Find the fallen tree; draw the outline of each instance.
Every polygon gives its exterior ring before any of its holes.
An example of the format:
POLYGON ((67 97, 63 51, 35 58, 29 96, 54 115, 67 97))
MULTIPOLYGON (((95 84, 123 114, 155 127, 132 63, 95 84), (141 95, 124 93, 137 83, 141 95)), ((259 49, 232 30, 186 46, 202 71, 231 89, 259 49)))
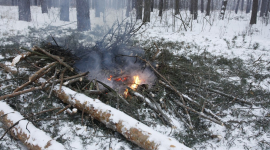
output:
POLYGON ((20 113, 15 111, 6 103, 1 101, 0 104, 0 119, 7 129, 7 132, 16 139, 19 139, 25 146, 31 150, 60 150, 65 150, 65 147, 61 144, 54 140, 44 132, 41 130, 37 128, 31 123, 30 124, 28 120, 23 120, 25 119, 20 113))

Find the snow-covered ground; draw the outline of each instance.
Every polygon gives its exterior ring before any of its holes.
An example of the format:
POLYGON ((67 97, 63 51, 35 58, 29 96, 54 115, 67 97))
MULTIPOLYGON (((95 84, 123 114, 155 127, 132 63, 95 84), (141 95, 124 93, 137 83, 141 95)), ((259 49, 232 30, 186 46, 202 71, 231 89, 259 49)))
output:
MULTIPOLYGON (((176 42, 183 43, 183 49, 170 49, 176 53, 188 56, 190 54, 200 54, 207 51, 216 56, 223 56, 227 58, 239 58, 245 60, 253 59, 258 60, 265 65, 269 65, 270 59, 270 26, 265 23, 262 18, 258 18, 256 25, 250 26, 249 23, 251 14, 240 13, 235 15, 233 11, 226 11, 225 20, 218 20, 218 11, 213 13, 210 17, 205 17, 204 14, 199 14, 198 20, 189 22, 187 26, 187 31, 185 31, 180 19, 172 17, 173 11, 169 10, 164 12, 162 19, 158 16, 157 9, 151 15, 151 22, 143 26, 137 33, 136 38, 141 41, 145 40, 156 41, 176 42), (191 47, 189 50, 184 47, 191 47)), ((76 29, 76 8, 70 8, 70 22, 59 21, 59 9, 53 7, 48 14, 42 14, 40 7, 31 7, 32 18, 31 22, 18 21, 18 8, 14 7, 0 6, 0 45, 5 45, 10 44, 15 41, 19 42, 25 42, 22 46, 30 46, 37 43, 28 43, 23 41, 23 38, 10 40, 7 37, 31 37, 40 41, 51 34, 54 37, 70 35, 69 29, 76 29), (59 30, 63 30, 62 34, 57 34, 59 30), (37 32, 32 34, 33 29, 37 32)), ((91 129, 87 127, 72 123, 68 124, 64 122, 60 122, 61 129, 55 139, 59 138, 65 140, 65 146, 72 150, 91 149, 109 149, 110 146, 114 149, 131 149, 129 143, 119 139, 105 135, 102 131, 91 129), (82 137, 89 140, 82 141, 82 137)), ((260 149, 258 142, 270 142, 270 132, 261 133, 260 130, 256 131, 251 126, 241 127, 235 127, 233 131, 230 135, 225 132, 225 127, 214 124, 208 129, 215 135, 219 137, 202 144, 198 144, 193 147, 195 149, 216 149, 220 150, 231 149, 260 149), (260 135, 259 139, 252 137, 260 135)), ((98 18, 94 18, 94 10, 91 10, 91 28, 93 29, 98 26, 103 26, 110 27, 115 21, 124 19, 125 10, 108 10, 104 17, 98 18)), ((158 125, 150 127, 166 135, 172 135, 172 132, 180 132, 184 129, 179 122, 176 129, 172 131, 171 128, 158 125)), ((261 108, 256 109, 251 109, 249 113, 259 117, 269 114, 269 110, 261 108)), ((21 147, 15 142, 0 141, 0 146, 10 146, 11 149, 20 149, 21 147)), ((259 84, 266 90, 270 91, 269 79, 259 84)), ((235 110, 246 109, 239 105, 235 105, 232 109, 223 113, 230 114, 235 110)), ((182 18, 189 18, 188 12, 182 11, 182 18)), ((0 133, 4 133, 1 127, 0 129, 0 133)), ((225 121, 233 118, 227 117, 225 121)), ((263 70, 266 74, 270 71, 263 70)), ((140 20, 136 23, 140 26, 140 20)), ((4 140, 10 140, 7 136, 4 140)), ((0 54, 0 59, 4 58, 0 54)), ((85 32, 86 35, 91 32, 85 32)), ((101 37, 93 37, 94 39, 101 37)), ((142 114, 145 112, 138 112, 142 114)))

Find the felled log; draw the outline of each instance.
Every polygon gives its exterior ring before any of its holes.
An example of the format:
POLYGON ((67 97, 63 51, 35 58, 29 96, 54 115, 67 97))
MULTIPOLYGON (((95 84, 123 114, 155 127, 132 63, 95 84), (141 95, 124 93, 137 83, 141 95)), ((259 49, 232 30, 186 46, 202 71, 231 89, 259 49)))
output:
POLYGON ((114 108, 103 103, 99 100, 90 98, 83 94, 78 93, 68 88, 63 86, 61 92, 59 92, 59 85, 56 85, 53 90, 56 96, 61 99, 64 103, 71 104, 71 105, 88 114, 95 119, 105 124, 109 128, 120 133, 121 134, 130 141, 147 150, 191 150, 191 149, 180 143, 175 139, 162 134, 152 129, 147 126, 124 113, 114 108))
MULTIPOLYGON (((25 120, 21 120, 17 125, 10 129, 10 134, 14 137, 20 140, 28 149, 33 150, 65 150, 65 147, 61 144, 54 140, 44 132, 41 130, 35 127, 32 123, 27 123, 30 121, 25 120)), ((21 114, 13 110, 9 105, 4 102, 0 102, 0 119, 3 124, 8 128, 12 127, 17 121, 24 118, 21 114)))

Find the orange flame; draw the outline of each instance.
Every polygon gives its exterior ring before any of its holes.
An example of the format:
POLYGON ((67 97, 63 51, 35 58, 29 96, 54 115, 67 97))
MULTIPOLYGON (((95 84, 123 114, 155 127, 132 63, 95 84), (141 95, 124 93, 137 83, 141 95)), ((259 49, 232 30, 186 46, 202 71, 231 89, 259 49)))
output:
POLYGON ((109 78, 107 78, 110 82, 113 76, 111 74, 109 78))
POLYGON ((126 99, 128 96, 128 89, 125 89, 124 94, 123 94, 126 99))
POLYGON ((133 77, 134 79, 134 83, 129 87, 134 90, 135 90, 141 82, 141 80, 140 80, 138 75, 133 77))

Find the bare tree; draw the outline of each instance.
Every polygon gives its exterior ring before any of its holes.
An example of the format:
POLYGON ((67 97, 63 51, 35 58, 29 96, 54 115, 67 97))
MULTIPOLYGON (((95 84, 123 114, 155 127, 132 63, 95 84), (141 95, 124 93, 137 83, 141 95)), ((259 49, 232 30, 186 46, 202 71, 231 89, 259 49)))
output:
POLYGON ((250 23, 252 26, 252 24, 256 24, 257 19, 257 15, 258 9, 257 11, 258 7, 258 0, 253 0, 252 11, 250 23))
POLYGON ((150 18, 151 6, 151 0, 144 0, 144 13, 143 22, 150 22, 150 18))
POLYGON ((211 0, 208 0, 207 2, 206 15, 207 16, 211 15, 210 14, 210 8, 211 0))
POLYGON ((236 15, 238 13, 239 3, 240 5, 240 0, 238 0, 236 6, 235 11, 236 15))
POLYGON ((180 8, 180 3, 179 5, 180 1, 181 0, 175 0, 175 15, 180 14, 180 10, 179 12, 180 8))
POLYGON ((143 4, 143 0, 137 0, 136 3, 136 17, 137 21, 138 19, 142 19, 142 10, 143 4))
POLYGON ((69 12, 70 0, 60 0, 60 20, 65 21, 69 21, 69 12))
POLYGON ((77 17, 77 30, 80 31, 86 31, 91 29, 90 22, 90 18, 89 5, 89 1, 87 0, 76 0, 77 17))
POLYGON ((129 17, 129 14, 131 10, 131 2, 133 1, 129 0, 126 0, 127 4, 126 2, 126 8, 127 6, 126 11, 126 17, 129 17))
POLYGON ((19 16, 19 20, 30 22, 31 21, 31 17, 30 4, 30 0, 19 0, 18 3, 19 16))
POLYGON ((163 0, 159 0, 159 16, 162 16, 163 6, 163 0))
POLYGON ((47 0, 41 0, 41 5, 42 13, 48 13, 48 5, 47 0))
POLYGON ((201 13, 205 12, 204 11, 204 0, 201 0, 201 13))
POLYGON ((194 15, 193 13, 194 17, 193 19, 196 20, 198 16, 198 0, 193 0, 194 2, 193 7, 193 11, 194 15))
POLYGON ((227 5, 227 0, 223 0, 220 14, 219 18, 223 20, 224 18, 227 5))
POLYGON ((267 0, 262 0, 260 12, 260 17, 266 16, 266 15, 267 11, 266 13, 267 5, 267 0))

